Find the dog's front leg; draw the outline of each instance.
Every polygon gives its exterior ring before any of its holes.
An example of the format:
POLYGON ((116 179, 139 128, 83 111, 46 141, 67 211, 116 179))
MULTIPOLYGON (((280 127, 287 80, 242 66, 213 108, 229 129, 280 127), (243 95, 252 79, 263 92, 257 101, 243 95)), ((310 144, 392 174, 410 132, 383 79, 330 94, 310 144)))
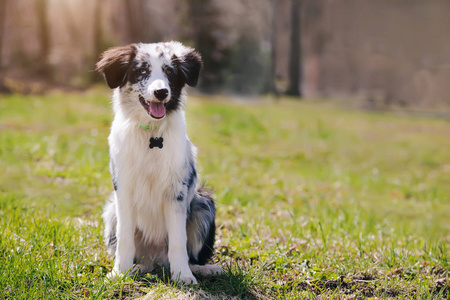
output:
POLYGON ((187 211, 185 199, 181 200, 182 201, 174 199, 166 204, 165 211, 165 217, 168 234, 168 256, 170 267, 172 280, 182 282, 188 284, 197 284, 197 281, 192 273, 188 263, 189 260, 187 250, 187 238, 186 229, 187 211))
POLYGON ((135 254, 135 247, 134 238, 136 222, 135 213, 133 212, 133 208, 130 202, 131 198, 124 193, 117 191, 116 194, 116 205, 117 227, 116 231, 117 245, 115 255, 115 262, 113 271, 107 276, 112 279, 127 273, 133 265, 133 261, 135 254))

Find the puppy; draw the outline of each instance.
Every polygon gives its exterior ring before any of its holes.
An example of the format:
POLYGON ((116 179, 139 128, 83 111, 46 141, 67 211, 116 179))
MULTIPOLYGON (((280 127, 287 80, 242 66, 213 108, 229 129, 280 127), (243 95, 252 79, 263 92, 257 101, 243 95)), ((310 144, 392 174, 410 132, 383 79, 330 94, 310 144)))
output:
POLYGON ((210 193, 202 187, 197 187, 196 148, 187 137, 184 110, 186 99, 184 85, 196 86, 202 65, 201 55, 193 49, 176 42, 137 44, 112 48, 104 52, 95 69, 103 74, 109 87, 114 90, 113 99, 114 118, 108 140, 110 151, 110 169, 114 190, 104 209, 105 239, 109 253, 115 255, 114 269, 107 275, 111 278, 138 270, 149 271, 159 265, 170 265, 171 279, 188 284, 198 282, 192 273, 211 274, 223 273, 222 267, 204 264, 212 257, 215 237, 215 205, 210 193))

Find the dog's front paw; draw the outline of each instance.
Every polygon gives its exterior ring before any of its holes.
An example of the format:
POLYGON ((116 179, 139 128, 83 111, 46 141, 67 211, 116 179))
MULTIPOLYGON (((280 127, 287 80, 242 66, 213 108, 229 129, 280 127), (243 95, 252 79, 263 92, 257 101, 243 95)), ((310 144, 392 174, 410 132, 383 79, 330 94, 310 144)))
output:
POLYGON ((188 285, 193 284, 193 285, 197 285, 198 283, 196 279, 191 272, 191 274, 184 274, 178 273, 178 275, 176 275, 172 274, 171 278, 173 282, 174 281, 188 285))
POLYGON ((190 285, 190 284, 197 285, 198 283, 196 279, 193 275, 189 275, 185 276, 179 277, 179 279, 178 281, 185 284, 190 285))
POLYGON ((118 279, 119 278, 123 277, 123 275, 121 271, 114 269, 112 271, 107 274, 107 278, 112 281, 114 281, 118 279))

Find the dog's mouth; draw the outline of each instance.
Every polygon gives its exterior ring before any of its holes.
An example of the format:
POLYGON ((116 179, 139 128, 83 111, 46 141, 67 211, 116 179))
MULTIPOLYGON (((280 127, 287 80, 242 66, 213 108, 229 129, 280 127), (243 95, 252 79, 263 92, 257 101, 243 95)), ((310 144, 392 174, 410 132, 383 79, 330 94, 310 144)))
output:
POLYGON ((166 113, 166 108, 164 103, 151 101, 148 103, 141 94, 140 96, 139 94, 139 100, 141 104, 144 108, 150 117, 157 119, 160 119, 164 117, 166 113))

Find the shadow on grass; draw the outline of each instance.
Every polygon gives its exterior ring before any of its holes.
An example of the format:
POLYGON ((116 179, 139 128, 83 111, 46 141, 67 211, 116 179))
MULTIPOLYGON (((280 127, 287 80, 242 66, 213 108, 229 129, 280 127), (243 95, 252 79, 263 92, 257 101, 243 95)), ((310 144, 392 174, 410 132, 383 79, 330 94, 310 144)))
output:
POLYGON ((195 275, 199 283, 197 286, 189 285, 189 286, 171 281, 169 269, 161 267, 150 273, 138 273, 133 276, 123 278, 114 284, 113 291, 108 298, 126 299, 147 296, 149 300, 158 297, 167 298, 168 297, 173 298, 188 299, 192 298, 197 299, 254 299, 258 298, 258 288, 260 277, 256 268, 247 268, 237 263, 232 263, 224 267, 225 272, 221 275, 211 276, 195 275))
POLYGON ((240 299, 254 299, 258 298, 258 292, 262 275, 260 271, 253 267, 247 268, 236 262, 229 264, 224 268, 225 274, 218 276, 197 276, 199 280, 201 289, 213 295, 223 296, 225 294, 232 297, 236 297, 240 299))

